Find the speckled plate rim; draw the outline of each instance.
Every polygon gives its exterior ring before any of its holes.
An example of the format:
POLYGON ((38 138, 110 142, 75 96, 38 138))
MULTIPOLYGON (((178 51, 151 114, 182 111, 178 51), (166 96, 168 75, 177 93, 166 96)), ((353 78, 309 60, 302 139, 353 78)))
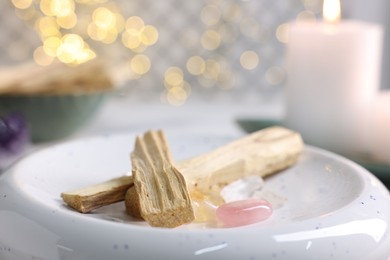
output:
MULTIPOLYGON (((176 255, 188 259, 212 259, 216 256, 243 256, 242 252, 238 255, 237 250, 230 245, 237 245, 245 250, 245 256, 250 260, 250 255, 258 257, 271 257, 275 254, 284 260, 283 252, 290 257, 299 256, 302 252, 298 248, 306 248, 311 243, 313 250, 307 250, 307 257, 316 257, 331 247, 330 238, 341 237, 343 241, 337 239, 339 247, 353 240, 361 246, 355 253, 350 248, 347 255, 342 259, 349 259, 372 251, 381 256, 389 251, 388 221, 390 214, 390 202, 388 192, 374 176, 355 163, 338 155, 313 147, 306 147, 305 152, 327 157, 337 161, 356 172, 362 182, 362 186, 357 195, 350 204, 335 212, 329 212, 318 217, 310 219, 304 219, 295 223, 286 223, 279 226, 255 225, 230 229, 208 228, 190 228, 184 227, 171 230, 130 225, 125 227, 120 223, 82 215, 65 208, 61 201, 57 201, 59 207, 53 207, 30 197, 28 192, 17 190, 21 185, 25 188, 26 181, 15 177, 15 172, 25 161, 45 153, 59 151, 81 142, 88 146, 99 140, 104 142, 119 138, 133 139, 134 135, 124 135, 120 136, 108 136, 75 141, 43 149, 30 155, 15 165, 0 177, 0 228, 5 231, 10 231, 10 226, 19 226, 35 230, 35 240, 19 230, 15 236, 16 240, 23 237, 23 242, 28 242, 38 249, 50 251, 47 246, 54 244, 58 250, 58 245, 88 259, 92 259, 98 255, 116 256, 120 259, 127 257, 126 250, 116 250, 120 247, 136 249, 133 253, 140 257, 146 257, 169 256, 169 248, 175 248, 180 245, 181 249, 175 251, 176 255), (256 237, 263 240, 262 252, 258 252, 259 246, 255 241, 246 241, 245 237, 256 237), (380 217, 373 207, 373 198, 381 205, 389 205, 381 208, 380 217), (160 244, 154 253, 147 251, 147 244, 153 242, 160 244), (373 224, 378 228, 369 230, 363 227, 373 224), (32 243, 38 238, 47 244, 32 243), (347 218, 348 223, 340 222, 340 218, 347 218), (351 206, 356 215, 351 217, 351 206), (73 241, 84 241, 81 246, 73 241), (370 207, 370 212, 361 208, 370 207), (373 244, 366 242, 373 240, 377 242, 373 244), (127 244, 119 241, 132 241, 127 244), (94 248, 93 254, 87 252, 94 248), (365 218, 358 215, 365 213, 365 218), (122 232, 131 229, 130 233, 122 232), (355 239, 359 233, 361 238, 355 239), (59 222, 64 226, 59 228, 59 222), (102 234, 109 234, 102 238, 102 234), (116 232, 115 238, 111 235, 116 232), (103 248, 107 253, 102 252, 103 248), (361 252, 366 249, 366 253, 361 252)), ((0 235, 0 245, 16 249, 21 248, 28 251, 24 245, 16 245, 4 236, 0 235)), ((41 257, 40 253, 30 250, 35 252, 37 257, 41 257)), ((128 152, 122 158, 127 160, 128 152)), ((223 137, 225 141, 233 137, 223 137)), ((212 135, 206 138, 213 139, 212 135)), ((304 257, 300 259, 311 259, 304 257)))

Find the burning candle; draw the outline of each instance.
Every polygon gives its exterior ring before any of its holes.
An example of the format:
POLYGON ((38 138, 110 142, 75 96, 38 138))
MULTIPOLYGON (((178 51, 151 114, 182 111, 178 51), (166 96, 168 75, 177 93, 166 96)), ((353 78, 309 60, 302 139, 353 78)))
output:
POLYGON ((369 138, 369 115, 371 114, 372 104, 379 87, 383 30, 380 25, 356 21, 340 21, 341 14, 339 0, 324 0, 323 21, 313 22, 295 22, 290 24, 290 31, 286 57, 287 75, 285 125, 300 132, 307 143, 342 153, 367 153, 369 138))

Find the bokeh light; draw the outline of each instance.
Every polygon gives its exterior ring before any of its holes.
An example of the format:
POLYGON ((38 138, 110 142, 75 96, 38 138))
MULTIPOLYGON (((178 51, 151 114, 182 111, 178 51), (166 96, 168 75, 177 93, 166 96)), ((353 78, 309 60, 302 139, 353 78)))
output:
POLYGON ((54 57, 56 57, 58 48, 61 46, 62 42, 60 38, 56 37, 50 37, 46 39, 45 39, 43 43, 43 49, 45 53, 49 56, 54 57))
POLYGON ((77 15, 73 12, 72 11, 69 15, 65 16, 57 17, 56 21, 58 25, 62 28, 67 29, 71 29, 76 26, 77 22, 77 15))
POLYGON ((192 74, 193 75, 200 75, 204 72, 206 67, 206 63, 204 59, 202 57, 198 56, 191 56, 187 61, 186 65, 188 72, 192 74))
POLYGON ((147 56, 142 54, 138 54, 133 57, 130 62, 130 68, 135 74, 139 75, 143 75, 147 73, 150 69, 151 65, 151 61, 150 60, 147 56))
MULTIPOLYGON (((94 10, 92 16, 92 20, 88 27, 87 32, 89 36, 92 40, 99 41, 106 44, 110 44, 116 41, 120 32, 124 30, 124 19, 122 15, 113 11, 108 8, 104 7, 99 7, 94 10)), ((122 42, 124 39, 127 36, 122 36, 122 42)))
POLYGON ((289 24, 287 23, 283 23, 278 26, 276 30, 276 38, 282 43, 287 43, 289 38, 289 24))
POLYGON ((12 0, 12 4, 17 8, 22 9, 26 9, 30 7, 32 3, 32 0, 12 0))
MULTIPOLYGON (((258 17, 256 10, 248 10, 250 0, 233 1, 209 0, 202 2, 200 11, 190 17, 198 23, 195 27, 192 22, 184 23, 180 30, 180 34, 176 34, 179 28, 174 28, 173 33, 163 34, 159 26, 165 26, 157 22, 155 17, 143 16, 144 13, 136 9, 124 10, 118 1, 100 0, 11 0, 17 15, 22 19, 32 24, 40 37, 41 44, 34 52, 34 59, 37 64, 47 65, 56 60, 73 65, 83 63, 100 55, 121 60, 124 73, 128 74, 127 79, 138 79, 148 74, 152 77, 159 76, 162 95, 164 101, 175 106, 183 105, 189 98, 192 88, 189 82, 196 87, 203 87, 202 92, 213 93, 217 90, 240 89, 243 80, 258 76, 253 71, 261 65, 266 84, 274 86, 281 85, 285 80, 285 70, 278 64, 277 48, 267 46, 268 42, 278 40, 278 44, 288 42, 288 23, 283 23, 278 20, 278 26, 268 26, 274 21, 270 11, 258 17), (178 41, 166 46, 167 54, 163 53, 164 63, 151 58, 158 53, 151 48, 157 45, 160 37, 163 46, 164 41, 178 41), (172 53, 172 57, 180 57, 181 60, 165 61, 165 56, 172 53), (130 11, 131 16, 123 16, 124 11, 130 11)), ((321 8, 322 0, 301 0, 306 10, 301 12, 296 16, 296 20, 312 20, 321 8)), ((32 47, 28 50, 31 56, 32 47)), ((177 18, 172 16, 172 21, 177 18)))
POLYGON ((259 58, 258 54, 254 51, 250 50, 243 52, 240 57, 240 63, 242 67, 248 70, 251 70, 257 67, 259 63, 259 58))
POLYGON ((305 11, 300 12, 297 16, 296 20, 299 21, 316 21, 316 16, 313 12, 305 10, 305 11))
MULTIPOLYGON (((97 56, 96 51, 89 46, 97 46, 94 44, 88 44, 92 41, 107 44, 111 44, 116 43, 118 38, 121 46, 131 50, 134 53, 141 54, 145 51, 147 47, 154 45, 158 40, 158 31, 156 27, 152 25, 146 25, 142 18, 138 16, 133 16, 126 18, 117 10, 120 10, 115 2, 110 2, 106 0, 12 0, 17 15, 24 20, 31 20, 42 41, 42 45, 35 50, 34 60, 40 64, 48 64, 43 57, 47 56, 69 64, 79 64, 87 61, 97 56)), ((145 74, 150 68, 151 64, 150 59, 146 56, 139 56, 135 55, 132 60, 134 71, 138 74, 145 74)))
POLYGON ((178 67, 169 67, 165 72, 164 76, 164 80, 166 84, 166 86, 170 87, 173 86, 178 86, 182 84, 184 79, 184 75, 182 70, 178 67))
POLYGON ((52 1, 50 0, 41 0, 40 3, 40 9, 43 14, 47 16, 54 16, 53 12, 52 14, 51 5, 52 1))
POLYGON ((158 39, 158 32, 156 28, 154 26, 150 25, 147 25, 143 27, 140 32, 140 39, 142 43, 148 46, 150 46, 156 43, 158 39))
POLYGON ((124 46, 128 48, 137 53, 141 53, 149 46, 153 45, 157 42, 158 38, 158 30, 154 26, 150 25, 145 25, 143 19, 137 16, 132 16, 127 19, 125 23, 125 29, 122 35, 121 40, 124 46))
POLYGON ((179 106, 184 104, 188 97, 188 95, 185 89, 180 87, 173 87, 166 91, 166 98, 169 104, 176 106, 179 106))
POLYGON ((74 13, 75 8, 75 4, 73 0, 51 0, 49 4, 50 12, 53 15, 57 17, 64 17, 69 16, 73 13, 74 13))
POLYGON ((47 66, 51 64, 53 62, 54 58, 48 55, 47 55, 42 46, 40 46, 34 50, 33 57, 35 62, 39 65, 43 66, 47 66))
POLYGON ((165 90, 162 99, 170 104, 175 106, 179 106, 185 103, 189 96, 191 91, 191 87, 189 83, 184 80, 184 74, 181 68, 173 66, 167 69, 164 74, 164 82, 165 90))
POLYGON ((103 7, 99 7, 93 12, 92 16, 92 20, 95 25, 100 29, 104 30, 108 30, 114 27, 116 23, 116 19, 115 15, 112 11, 107 8, 103 7))
POLYGON ((64 63, 74 64, 78 64, 83 63, 87 61, 96 57, 96 54, 91 50, 87 44, 79 35, 75 34, 67 34, 62 37, 61 41, 61 45, 57 49, 56 54, 58 59, 64 63))
POLYGON ((37 20, 37 24, 36 26, 42 38, 44 38, 52 36, 56 36, 60 34, 59 27, 59 26, 57 23, 55 18, 51 16, 46 16, 37 20))
POLYGON ((221 36, 217 31, 213 30, 208 30, 204 32, 201 37, 201 44, 204 49, 209 50, 213 50, 217 49, 220 45, 221 41, 221 36))
POLYGON ((142 18, 138 16, 132 16, 127 19, 125 25, 126 30, 131 31, 137 32, 141 31, 145 24, 142 18))

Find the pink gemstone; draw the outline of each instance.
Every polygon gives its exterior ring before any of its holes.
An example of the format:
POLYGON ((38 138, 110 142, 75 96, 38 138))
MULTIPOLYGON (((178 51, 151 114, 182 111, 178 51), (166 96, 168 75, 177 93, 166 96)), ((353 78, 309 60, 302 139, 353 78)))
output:
POLYGON ((270 217, 272 213, 272 207, 270 203, 264 200, 260 199, 248 199, 246 200, 241 200, 228 203, 224 204, 217 208, 216 213, 217 218, 224 226, 228 227, 232 227, 246 225, 251 224, 262 221, 270 217))

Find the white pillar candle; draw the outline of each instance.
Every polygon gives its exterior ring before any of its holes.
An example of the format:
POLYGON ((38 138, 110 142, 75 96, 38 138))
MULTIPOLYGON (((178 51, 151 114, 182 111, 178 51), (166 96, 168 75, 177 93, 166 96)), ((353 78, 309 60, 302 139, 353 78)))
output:
POLYGON ((353 21, 342 21, 337 23, 317 22, 299 22, 291 23, 286 55, 287 76, 285 125, 300 132, 307 143, 342 153, 356 153, 367 152, 368 146, 368 117, 371 113, 370 107, 379 88, 383 30, 379 25, 353 21))
POLYGON ((371 157, 373 161, 382 163, 386 164, 390 164, 390 91, 383 91, 376 97, 375 102, 373 113, 371 129, 372 146, 371 149, 371 157))

